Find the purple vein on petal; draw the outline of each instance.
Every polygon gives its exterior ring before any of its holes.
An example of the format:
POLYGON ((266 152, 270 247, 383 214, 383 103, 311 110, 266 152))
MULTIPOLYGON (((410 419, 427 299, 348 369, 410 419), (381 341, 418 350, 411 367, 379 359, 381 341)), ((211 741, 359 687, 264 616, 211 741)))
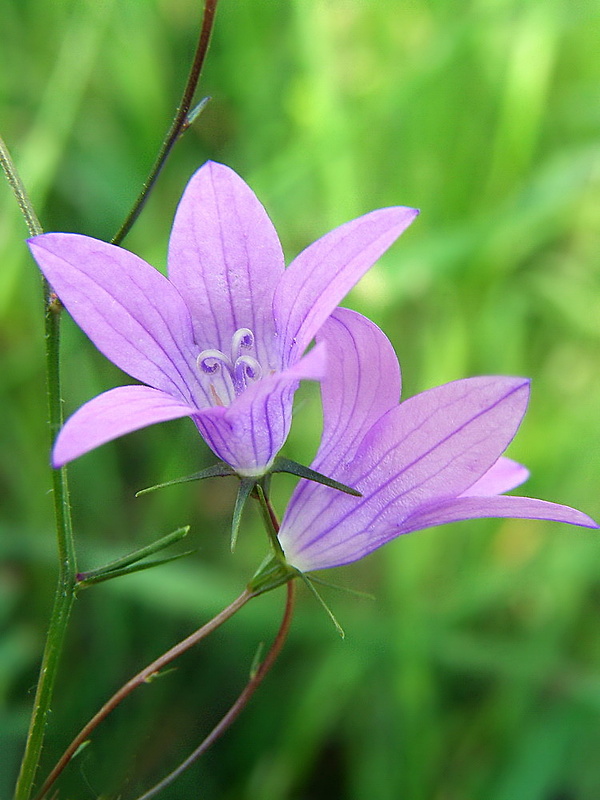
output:
MULTIPOLYGON (((366 504, 373 504, 376 498, 393 484, 397 483, 400 478, 438 448, 463 431, 483 415, 487 414, 518 391, 528 386, 528 382, 524 381, 490 405, 476 414, 429 449, 388 479, 378 485, 375 491, 366 490, 365 497, 350 505, 345 498, 338 499, 332 491, 322 488, 321 492, 330 491, 330 496, 326 504, 319 507, 312 519, 305 518, 303 533, 296 532, 295 539, 298 544, 303 541, 302 546, 296 548, 297 554, 329 534, 343 523, 351 516, 358 514, 366 504), (347 510, 336 518, 330 526, 318 531, 310 540, 303 542, 306 533, 318 517, 323 515, 335 502, 348 504, 347 510)), ((361 490, 364 479, 382 471, 382 462, 404 445, 407 439, 441 411, 463 401, 470 392, 466 391, 460 396, 442 406, 435 407, 429 416, 423 420, 419 426, 408 431, 406 436, 392 446, 374 463, 368 464, 367 470, 358 478, 353 478, 354 485, 361 490)), ((379 517, 389 512, 390 506, 400 507, 399 499, 433 479, 455 461, 455 452, 444 465, 434 473, 426 476, 421 482, 414 484, 395 494, 393 500, 384 501, 380 511, 369 521, 369 525, 374 524, 379 517)), ((467 450, 461 450, 461 456, 487 439, 487 434, 477 441, 470 444, 467 450)), ((358 530, 355 534, 347 533, 345 537, 347 541, 363 532, 358 530)), ((393 410, 386 417, 403 409, 403 405, 393 410)), ((405 407, 411 402, 406 400, 403 410, 408 411, 405 407)), ((378 423, 379 435, 383 438, 380 426, 378 423)), ((492 463, 498 459, 497 453, 492 463)), ((417 395, 418 399, 424 395, 417 395)), ((487 470, 483 469, 481 475, 487 470)), ((505 443, 500 452, 505 448, 505 443)))
POLYGON ((182 352, 183 339, 187 338, 189 348, 193 345, 191 322, 185 303, 175 288, 170 285, 166 278, 133 254, 102 242, 75 234, 47 234, 29 241, 31 248, 50 283, 64 301, 75 319, 102 351, 122 369, 138 379, 162 389, 185 395, 186 388, 193 403, 188 358, 182 352), (172 320, 167 322, 162 312, 160 292, 166 293, 168 306, 172 311, 172 320), (127 281, 131 287, 132 303, 125 302, 127 281), (117 325, 108 320, 118 307, 117 325), (172 324, 177 325, 179 337, 175 337, 172 324), (86 265, 85 270, 72 260, 81 261, 86 265), (96 265, 95 274, 91 274, 92 265, 96 265), (172 353, 165 347, 170 341, 172 353))
POLYGON ((356 282, 377 260, 414 219, 418 212, 404 207, 396 207, 377 210, 345 224, 325 235, 304 250, 287 269, 275 296, 274 307, 277 312, 277 326, 285 348, 285 358, 296 347, 301 353, 325 320, 356 282), (346 246, 354 240, 356 244, 346 253, 346 246), (372 233, 373 229, 380 230, 376 235, 372 233))

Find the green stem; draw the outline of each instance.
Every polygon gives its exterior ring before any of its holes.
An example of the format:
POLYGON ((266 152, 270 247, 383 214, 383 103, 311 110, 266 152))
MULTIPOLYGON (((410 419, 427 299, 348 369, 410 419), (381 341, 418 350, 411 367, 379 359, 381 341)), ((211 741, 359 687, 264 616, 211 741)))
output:
MULTIPOLYGON (((77 569, 71 519, 66 469, 52 470, 52 481, 59 567, 58 581, 47 633, 45 646, 25 750, 15 792, 15 800, 29 800, 40 758, 59 663, 71 610, 74 601, 77 569)), ((46 376, 49 428, 52 442, 62 424, 59 348, 60 344, 60 305, 47 282, 43 280, 45 310, 46 376)), ((39 235, 43 230, 4 141, 0 137, 0 162, 24 217, 30 234, 39 235)))
POLYGON ((193 61, 180 104, 154 164, 133 207, 121 227, 110 242, 118 246, 128 233, 140 214, 157 179, 172 149, 179 138, 187 129, 190 124, 189 113, 208 49, 218 0, 205 0, 205 5, 200 33, 193 61))
POLYGON ((269 540, 271 544, 275 558, 285 564, 285 556, 278 538, 279 528, 280 527, 278 519, 267 492, 264 486, 259 483, 255 488, 255 495, 259 502, 261 514, 269 540))

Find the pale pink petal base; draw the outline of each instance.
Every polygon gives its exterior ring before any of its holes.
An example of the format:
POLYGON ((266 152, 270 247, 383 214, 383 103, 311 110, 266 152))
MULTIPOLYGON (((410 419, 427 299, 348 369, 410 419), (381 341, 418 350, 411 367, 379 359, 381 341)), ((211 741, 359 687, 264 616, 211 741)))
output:
POLYGON ((99 446, 123 435, 156 423, 192 415, 196 409, 159 390, 144 386, 125 386, 110 390, 94 398, 79 409, 66 421, 58 436, 53 450, 52 461, 54 467, 60 467, 78 457, 99 446))

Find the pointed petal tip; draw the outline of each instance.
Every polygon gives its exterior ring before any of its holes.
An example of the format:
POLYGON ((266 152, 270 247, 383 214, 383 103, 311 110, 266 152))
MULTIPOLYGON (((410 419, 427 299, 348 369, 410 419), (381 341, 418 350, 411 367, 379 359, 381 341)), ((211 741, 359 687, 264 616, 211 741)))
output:
POLYGON ((213 176, 217 174, 227 175, 231 175, 239 181, 245 184, 245 182, 237 172, 225 164, 211 159, 208 159, 197 169, 190 179, 189 183, 193 181, 196 177, 205 172, 209 172, 213 176))
POLYGON ((580 512, 585 521, 584 520, 581 524, 582 527, 586 527, 590 529, 599 530, 600 528, 600 524, 598 523, 592 518, 582 512, 580 512))
POLYGON ((26 239, 26 242, 35 259, 35 252, 37 251, 50 249, 48 246, 54 239, 71 236, 75 235, 62 232, 49 232, 47 233, 39 234, 26 239))

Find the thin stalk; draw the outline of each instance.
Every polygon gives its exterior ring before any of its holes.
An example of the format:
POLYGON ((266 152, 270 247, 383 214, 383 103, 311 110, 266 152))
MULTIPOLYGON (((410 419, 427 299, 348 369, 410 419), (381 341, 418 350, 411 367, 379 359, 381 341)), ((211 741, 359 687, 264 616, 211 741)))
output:
POLYGON ((278 538, 280 524, 267 492, 261 484, 257 484, 255 488, 255 495, 259 503, 264 525, 275 556, 281 562, 285 563, 285 556, 278 538))
POLYGON ((2 137, 0 137, 0 163, 20 209, 31 236, 43 233, 43 230, 37 215, 25 189, 9 151, 2 137))
POLYGON ((295 581, 291 580, 287 584, 287 599, 284 613, 280 627, 268 653, 241 693, 228 711, 201 743, 179 766, 157 784, 136 800, 149 800, 172 783, 186 770, 226 732, 246 706, 254 693, 272 667, 286 641, 292 619, 295 595, 295 581))
MULTIPOLYGON (((58 581, 48 627, 45 646, 25 750, 15 791, 15 800, 29 800, 38 766, 51 704, 57 672, 71 610, 75 596, 77 568, 72 526, 66 469, 52 470, 52 481, 59 567, 58 581)), ((42 278, 45 312, 45 342, 46 382, 50 438, 52 442, 63 423, 60 378, 60 305, 46 280, 42 278)), ((30 235, 39 235, 44 231, 4 141, 0 137, 0 162, 26 222, 30 235)))
POLYGON ((255 595, 250 591, 246 589, 228 606, 202 627, 167 651, 138 673, 126 683, 113 695, 81 730, 73 740, 49 774, 34 800, 42 800, 80 747, 88 740, 90 735, 105 718, 125 699, 139 686, 150 681, 158 672, 207 636, 232 616, 255 595))
POLYGON ((152 168, 133 207, 121 227, 110 242, 118 246, 128 233, 140 214, 157 179, 173 147, 181 135, 189 127, 190 121, 188 116, 208 49, 217 6, 218 0, 206 0, 200 32, 194 57, 185 88, 178 109, 152 168))

